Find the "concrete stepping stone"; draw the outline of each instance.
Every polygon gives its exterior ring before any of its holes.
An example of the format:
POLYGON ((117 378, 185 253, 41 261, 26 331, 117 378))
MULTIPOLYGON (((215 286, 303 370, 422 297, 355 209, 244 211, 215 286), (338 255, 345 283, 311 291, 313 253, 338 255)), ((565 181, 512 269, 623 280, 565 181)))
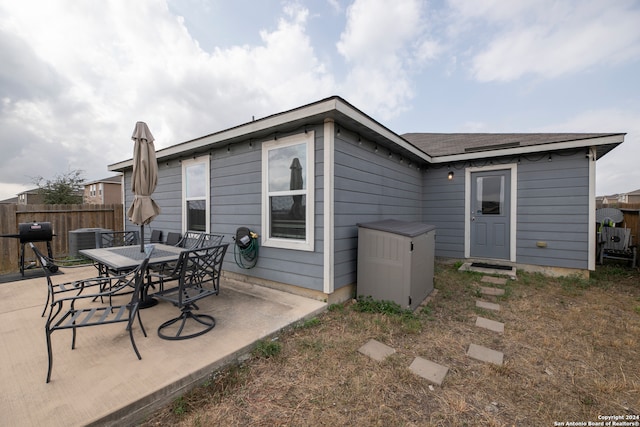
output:
POLYGON ((476 307, 495 311, 500 311, 501 309, 500 305, 495 303, 488 302, 479 300, 477 300, 476 303, 476 307))
POLYGON ((504 323, 481 317, 477 317, 476 322, 476 326, 496 332, 500 333, 504 333, 504 323))
POLYGON ((420 357, 416 357, 411 364, 409 368, 415 374, 439 386, 441 386, 447 373, 449 368, 438 364, 420 357))
POLYGON ((490 276, 483 276, 481 280, 481 282, 494 284, 497 285, 505 285, 507 282, 507 278, 502 278, 490 276))
POLYGON ((500 366, 503 364, 503 360, 504 356, 503 353, 489 348, 474 344, 470 344, 469 348, 467 352, 467 356, 481 361, 491 363, 500 366))
POLYGON ((494 296, 501 296, 505 294, 505 290, 504 289, 489 287, 484 287, 480 286, 480 291, 483 295, 494 296))
POLYGON ((383 361, 387 357, 395 353, 395 349, 386 345, 375 340, 371 339, 367 343, 360 347, 358 351, 363 354, 375 360, 379 361, 383 361))

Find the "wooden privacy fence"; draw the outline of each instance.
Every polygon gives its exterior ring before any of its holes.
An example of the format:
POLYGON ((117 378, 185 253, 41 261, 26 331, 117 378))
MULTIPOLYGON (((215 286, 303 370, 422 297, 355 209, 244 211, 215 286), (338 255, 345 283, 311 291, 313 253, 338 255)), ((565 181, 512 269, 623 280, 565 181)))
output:
MULTIPOLYGON (((83 228, 104 228, 118 231, 123 230, 124 222, 124 210, 122 204, 94 205, 76 204, 72 205, 32 205, 0 204, 0 234, 18 234, 18 224, 34 222, 50 222, 54 235, 51 245, 54 258, 61 258, 67 256, 69 252, 68 236, 70 231, 83 228)), ((20 249, 19 239, 13 238, 0 238, 0 273, 17 272, 19 268, 18 264, 20 249)), ((25 251, 25 259, 34 259, 31 249, 25 251)), ((46 250, 46 243, 36 243, 41 250, 46 250)))

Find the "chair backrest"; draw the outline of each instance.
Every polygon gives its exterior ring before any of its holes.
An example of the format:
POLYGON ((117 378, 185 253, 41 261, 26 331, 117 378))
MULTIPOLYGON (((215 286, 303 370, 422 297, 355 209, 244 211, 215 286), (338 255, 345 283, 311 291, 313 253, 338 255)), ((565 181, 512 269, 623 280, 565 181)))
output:
POLYGON ((221 244, 224 238, 224 235, 212 234, 202 234, 201 240, 198 242, 199 247, 204 247, 217 246, 221 244))
POLYGON ((42 313, 43 317, 49 304, 53 296, 53 284, 51 278, 51 273, 57 272, 58 268, 51 259, 41 253, 39 249, 35 246, 33 242, 28 243, 34 252, 36 258, 44 272, 47 282, 47 300, 44 307, 42 313))
MULTIPOLYGON (((120 276, 114 276, 110 279, 116 283, 112 283, 109 292, 113 294, 120 294, 123 289, 128 294, 132 288, 133 290, 129 307, 138 307, 142 286, 144 286, 145 275, 150 255, 148 255, 143 260, 135 269, 120 276)), ((132 314, 135 314, 135 310, 130 310, 130 320, 133 320, 132 314)))
POLYGON ((135 231, 106 231, 100 232, 100 237, 101 247, 104 248, 122 246, 130 246, 139 244, 139 233, 136 229, 135 231))
POLYGON ((173 246, 177 246, 181 240, 182 237, 180 233, 174 232, 168 232, 167 234, 167 238, 165 244, 173 246))
POLYGON ((202 238, 203 233, 197 232, 191 232, 189 231, 184 234, 179 243, 178 246, 182 247, 186 249, 194 249, 198 247, 202 238))
POLYGON ((228 243, 219 245, 185 251, 181 253, 177 266, 179 270, 179 285, 180 289, 178 303, 179 307, 184 305, 213 294, 218 294, 219 290, 219 285, 223 261, 228 247, 228 243), (186 292, 185 289, 194 290, 196 292, 186 292))
POLYGON ((609 227, 603 227, 601 232, 602 234, 601 238, 603 245, 604 251, 608 250, 625 251, 629 249, 631 245, 631 230, 627 228, 609 227))
POLYGON ((162 230, 152 230, 149 243, 161 243, 162 241, 162 234, 163 234, 162 230))

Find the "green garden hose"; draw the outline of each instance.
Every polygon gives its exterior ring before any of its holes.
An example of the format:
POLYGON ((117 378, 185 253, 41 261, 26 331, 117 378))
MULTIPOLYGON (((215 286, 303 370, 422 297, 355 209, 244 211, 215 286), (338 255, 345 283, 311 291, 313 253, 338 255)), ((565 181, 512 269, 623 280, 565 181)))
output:
POLYGON ((236 264, 241 268, 245 269, 249 269, 253 268, 257 264, 258 258, 259 247, 258 240, 258 235, 252 232, 251 231, 250 241, 245 247, 241 247, 236 243, 234 246, 234 256, 236 264))

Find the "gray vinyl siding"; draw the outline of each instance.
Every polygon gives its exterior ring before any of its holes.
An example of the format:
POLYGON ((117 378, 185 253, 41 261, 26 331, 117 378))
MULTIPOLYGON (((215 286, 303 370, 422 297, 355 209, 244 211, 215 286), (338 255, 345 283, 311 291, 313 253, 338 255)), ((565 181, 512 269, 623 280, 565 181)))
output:
POLYGON ((517 252, 517 262, 524 264, 583 269, 588 269, 589 195, 589 160, 585 157, 583 149, 575 152, 552 154, 551 160, 534 158, 530 161, 523 158, 518 166, 517 252), (547 243, 547 248, 540 248, 535 245, 539 240, 547 243))
POLYGON ((446 166, 429 166, 423 173, 423 211, 422 222, 436 226, 435 254, 439 257, 464 258, 465 194, 465 176, 464 165, 453 164, 450 168, 446 166), (454 175, 453 180, 448 180, 448 171, 453 169, 454 175))
MULTIPOLYGON (((151 234, 151 230, 157 229, 163 231, 163 238, 166 238, 167 232, 171 231, 180 232, 182 224, 181 219, 182 214, 181 201, 181 195, 182 191, 181 182, 181 178, 182 170, 180 162, 176 160, 166 162, 162 162, 158 164, 158 183, 155 191, 152 197, 161 210, 161 212, 149 225, 145 226, 145 236, 147 240, 151 234)), ((125 198, 125 230, 139 230, 140 227, 130 222, 126 216, 127 210, 133 201, 133 194, 131 190, 131 178, 132 170, 128 169, 124 174, 125 198)))
MULTIPOLYGON (((315 159, 315 230, 316 238, 315 251, 311 252, 267 247, 260 247, 258 263, 252 270, 243 269, 236 264, 234 256, 235 249, 232 238, 237 228, 243 226, 247 227, 261 235, 262 195, 262 143, 253 141, 250 148, 249 142, 233 144, 228 152, 226 148, 214 151, 211 161, 211 229, 213 233, 224 233, 230 243, 229 252, 225 259, 224 269, 254 277, 321 291, 323 287, 323 269, 322 242, 318 243, 318 235, 322 236, 322 206, 317 194, 322 194, 322 129, 315 129, 315 144, 316 148, 315 159)), ((287 135, 279 134, 282 138, 287 135)))
MULTIPOLYGON (((551 154, 552 160, 548 161, 548 153, 509 159, 508 162, 517 162, 517 187, 516 262, 521 264, 584 269, 588 268, 588 248, 589 164, 582 149, 577 151, 551 154), (537 248, 537 241, 547 242, 547 248, 537 248)), ((430 166, 424 173, 424 207, 422 221, 436 226, 436 256, 464 259, 465 183, 465 168, 468 164, 450 164, 455 176, 450 182, 447 178, 449 166, 430 166)))
POLYGON ((375 145, 367 141, 353 141, 336 135, 334 155, 334 273, 334 289, 356 282, 357 264, 357 243, 358 229, 357 224, 389 218, 411 221, 419 221, 422 215, 421 196, 421 172, 415 167, 409 167, 409 163, 405 160, 401 163, 398 155, 393 152, 391 160, 386 149, 381 149, 375 152, 375 145))
MULTIPOLYGON (((262 193, 262 146, 261 141, 243 142, 210 150, 210 233, 226 235, 224 241, 230 243, 223 269, 259 278, 321 291, 323 287, 323 256, 322 252, 323 220, 322 212, 323 158, 322 150, 323 144, 322 127, 317 127, 315 135, 315 248, 313 252, 264 247, 259 247, 259 259, 255 268, 248 270, 241 268, 235 263, 233 238, 238 227, 244 226, 261 235, 262 193)), ((152 197, 163 211, 145 230, 158 229, 163 230, 164 236, 168 231, 182 232, 182 166, 178 160, 170 160, 168 164, 160 162, 159 167, 158 185, 152 197)), ((125 173, 125 182, 129 189, 125 194, 126 206, 130 204, 133 198, 130 188, 131 169, 125 173)), ((139 227, 127 221, 127 229, 136 229, 139 227)), ((282 138, 288 135, 279 134, 282 138)), ((145 235, 150 236, 150 230, 145 235)))
MULTIPOLYGON (((487 160, 446 165, 413 165, 396 153, 363 139, 343 129, 342 135, 336 133, 334 149, 334 290, 357 282, 357 224, 389 218, 433 224, 436 228, 435 252, 437 257, 464 258, 465 230, 465 167, 491 163, 487 160), (455 174, 453 180, 446 179, 450 168, 455 174)), ((259 278, 323 292, 324 280, 323 256, 324 242, 324 125, 312 126, 315 133, 314 217, 315 229, 314 251, 260 247, 258 266, 248 271, 235 264, 233 235, 238 227, 245 226, 261 235, 262 207, 262 141, 248 140, 207 150, 210 160, 210 232, 223 235, 230 245, 224 269, 259 278)), ((582 149, 572 152, 552 153, 551 162, 546 154, 506 159, 496 158, 493 162, 517 163, 517 207, 516 246, 516 262, 524 264, 586 269, 588 265, 589 162, 582 149), (536 247, 539 241, 546 242, 547 248, 536 247)), ((180 159, 159 162, 158 186, 152 196, 163 212, 145 228, 147 239, 152 230, 182 232, 182 165, 180 159)), ((131 167, 124 174, 125 211, 132 204, 131 167)), ((126 230, 140 228, 125 220, 126 230)), ((279 138, 290 134, 278 133, 279 138)))

